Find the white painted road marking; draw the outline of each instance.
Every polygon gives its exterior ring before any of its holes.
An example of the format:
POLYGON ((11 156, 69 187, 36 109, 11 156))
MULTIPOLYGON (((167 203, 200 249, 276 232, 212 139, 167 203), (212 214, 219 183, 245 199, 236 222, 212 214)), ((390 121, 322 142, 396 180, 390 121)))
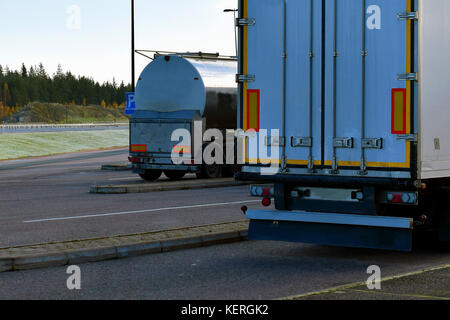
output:
POLYGON ((58 221, 67 220, 84 219, 100 217, 114 216, 123 215, 143 213, 148 213, 164 211, 169 211, 185 209, 202 208, 210 207, 225 206, 241 204, 246 204, 259 202, 262 200, 249 200, 245 201, 241 201, 224 203, 204 204, 187 206, 174 207, 160 208, 144 210, 112 213, 97 214, 78 216, 67 217, 55 218, 49 218, 23 221, 23 223, 32 223, 43 222, 58 221))

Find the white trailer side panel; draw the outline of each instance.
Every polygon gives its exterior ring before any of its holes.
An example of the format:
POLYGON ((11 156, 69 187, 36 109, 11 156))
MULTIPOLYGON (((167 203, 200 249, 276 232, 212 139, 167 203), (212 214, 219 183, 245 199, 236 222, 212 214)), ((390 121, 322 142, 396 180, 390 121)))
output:
POLYGON ((450 12, 450 0, 420 0, 419 5, 419 14, 420 18, 419 25, 419 89, 420 113, 419 122, 420 131, 419 138, 419 176, 423 179, 450 177, 450 49, 450 20, 448 16, 450 12))

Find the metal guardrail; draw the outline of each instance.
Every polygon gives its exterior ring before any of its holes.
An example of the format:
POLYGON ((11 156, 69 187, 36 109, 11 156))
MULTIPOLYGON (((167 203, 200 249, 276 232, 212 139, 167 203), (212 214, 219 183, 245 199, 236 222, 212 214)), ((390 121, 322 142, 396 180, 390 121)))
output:
POLYGON ((129 124, 127 121, 122 123, 98 123, 76 124, 18 124, 20 125, 13 124, 6 124, 0 125, 0 130, 14 130, 29 129, 64 128, 85 128, 108 127, 115 127, 128 126, 129 124))

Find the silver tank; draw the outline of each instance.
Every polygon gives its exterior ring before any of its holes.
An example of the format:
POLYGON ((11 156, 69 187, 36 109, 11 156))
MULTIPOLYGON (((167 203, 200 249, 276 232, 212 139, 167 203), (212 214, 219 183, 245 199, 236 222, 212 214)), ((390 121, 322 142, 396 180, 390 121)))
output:
POLYGON ((173 54, 169 55, 157 56, 143 71, 137 84, 135 98, 137 110, 145 110, 165 113, 186 110, 194 110, 199 112, 201 116, 206 118, 206 128, 229 129, 235 129, 237 124, 237 85, 235 81, 235 76, 237 72, 237 60, 231 59, 183 55, 173 54))

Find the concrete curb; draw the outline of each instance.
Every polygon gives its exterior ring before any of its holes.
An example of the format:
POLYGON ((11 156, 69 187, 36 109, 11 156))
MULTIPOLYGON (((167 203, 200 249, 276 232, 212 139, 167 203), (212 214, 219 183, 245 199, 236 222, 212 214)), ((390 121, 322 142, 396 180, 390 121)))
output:
POLYGON ((179 250, 209 246, 246 240, 248 227, 248 220, 228 223, 193 227, 171 230, 166 230, 140 234, 124 235, 114 237, 44 244, 0 249, 0 272, 17 271, 56 267, 132 257, 143 255, 175 251, 179 250), (143 240, 139 241, 138 239, 154 239, 153 241, 143 240))
POLYGON ((138 193, 145 193, 163 191, 188 190, 189 189, 201 189, 214 188, 238 186, 251 184, 248 182, 243 182, 237 181, 232 178, 227 178, 225 179, 201 180, 171 181, 160 183, 148 183, 124 185, 94 185, 90 187, 90 193, 97 194, 115 194, 138 193))

